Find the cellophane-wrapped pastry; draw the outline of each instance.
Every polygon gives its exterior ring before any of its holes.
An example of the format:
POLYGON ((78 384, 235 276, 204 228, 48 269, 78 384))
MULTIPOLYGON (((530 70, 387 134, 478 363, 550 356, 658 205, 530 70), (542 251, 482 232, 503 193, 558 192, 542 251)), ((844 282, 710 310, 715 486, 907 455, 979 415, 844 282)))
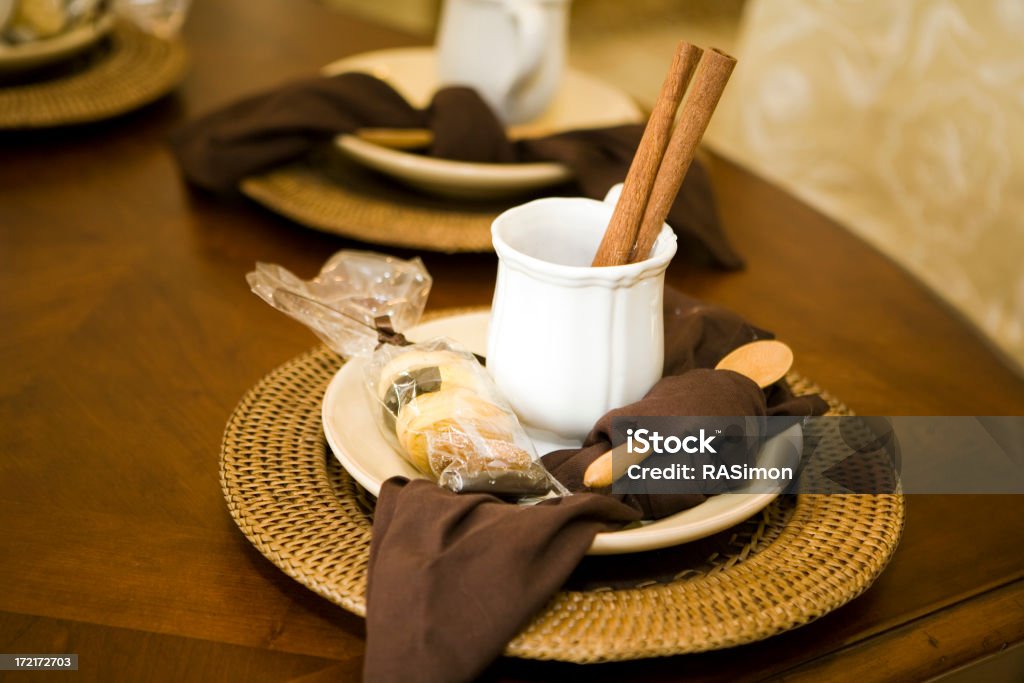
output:
POLYGON ((442 486, 456 492, 482 491, 515 498, 567 495, 567 491, 543 467, 527 435, 486 371, 473 354, 446 338, 408 346, 384 345, 376 351, 366 367, 366 383, 373 401, 379 404, 378 423, 383 433, 417 469, 434 479, 442 486))

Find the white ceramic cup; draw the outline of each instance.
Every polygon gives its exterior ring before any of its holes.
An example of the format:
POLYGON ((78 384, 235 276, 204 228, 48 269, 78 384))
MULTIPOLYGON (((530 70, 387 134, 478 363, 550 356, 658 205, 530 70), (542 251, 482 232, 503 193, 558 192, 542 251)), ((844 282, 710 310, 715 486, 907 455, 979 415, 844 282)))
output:
POLYGON ((438 78, 441 85, 463 85, 473 87, 507 124, 525 123, 541 115, 553 99, 561 80, 565 61, 569 0, 445 0, 437 40, 438 78))
POLYGON ((589 266, 608 224, 619 189, 615 187, 604 202, 583 198, 543 198, 505 211, 492 223, 492 241, 500 261, 488 337, 487 368, 532 436, 550 443, 579 442, 606 411, 639 400, 662 375, 664 354, 662 303, 665 271, 676 250, 676 236, 668 225, 664 225, 648 260, 632 264, 597 268, 589 266))

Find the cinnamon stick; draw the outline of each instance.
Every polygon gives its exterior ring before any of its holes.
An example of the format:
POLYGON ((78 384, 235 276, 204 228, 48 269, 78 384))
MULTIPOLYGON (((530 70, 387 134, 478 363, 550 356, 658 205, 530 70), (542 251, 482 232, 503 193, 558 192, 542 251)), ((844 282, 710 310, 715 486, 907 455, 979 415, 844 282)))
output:
POLYGON ((713 113, 719 101, 736 63, 734 58, 715 48, 704 51, 697 66, 692 83, 683 102, 680 117, 667 147, 665 155, 646 206, 629 262, 641 261, 648 257, 677 194, 713 113))
POLYGON ((665 79, 624 182, 623 190, 593 261, 592 266, 608 266, 628 263, 656 177, 668 144, 676 111, 700 58, 702 50, 685 41, 680 41, 665 79))

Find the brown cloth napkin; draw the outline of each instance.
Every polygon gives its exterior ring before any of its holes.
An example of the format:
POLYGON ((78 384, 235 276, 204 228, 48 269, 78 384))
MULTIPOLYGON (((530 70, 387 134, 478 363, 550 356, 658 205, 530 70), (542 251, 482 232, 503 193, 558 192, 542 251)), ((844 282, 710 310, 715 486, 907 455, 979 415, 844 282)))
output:
MULTIPOLYGON (((499 120, 475 91, 460 86, 439 90, 426 110, 415 109, 389 85, 365 73, 347 73, 332 77, 301 80, 242 100, 181 126, 171 137, 171 147, 186 178, 198 186, 217 192, 230 192, 245 177, 304 156, 339 134, 365 127, 404 128, 431 128, 435 137, 430 156, 463 161, 507 163, 547 161, 561 162, 571 169, 580 194, 601 199, 614 184, 623 181, 642 134, 642 125, 571 131, 537 139, 509 141, 499 120)), ((679 254, 727 269, 742 268, 743 262, 729 242, 720 226, 707 173, 697 160, 691 166, 667 221, 676 230, 680 245, 679 254)))
MULTIPOLYGON (((653 518, 675 513, 704 501, 703 495, 653 495, 613 496, 587 492, 522 508, 485 494, 455 495, 425 480, 409 482, 398 478, 384 482, 375 513, 367 585, 367 648, 363 675, 369 683, 470 681, 477 677, 561 586, 585 554, 596 534, 642 517, 653 518)), ((732 349, 751 340, 772 336, 727 310, 666 291, 666 375, 641 401, 609 413, 598 421, 581 449, 560 451, 544 456, 545 465, 571 490, 582 491, 582 474, 591 461, 609 448, 608 431, 613 416, 697 415, 704 416, 791 415, 795 417, 825 413, 828 405, 818 396, 795 397, 783 381, 763 392, 750 380, 734 372, 707 370, 732 349)))
POLYGON ((374 515, 367 597, 367 648, 363 679, 368 682, 423 683, 473 681, 562 584, 583 557, 597 533, 641 518, 638 512, 604 495, 573 495, 528 508, 506 503, 488 494, 453 494, 430 481, 393 478, 383 484, 374 515))

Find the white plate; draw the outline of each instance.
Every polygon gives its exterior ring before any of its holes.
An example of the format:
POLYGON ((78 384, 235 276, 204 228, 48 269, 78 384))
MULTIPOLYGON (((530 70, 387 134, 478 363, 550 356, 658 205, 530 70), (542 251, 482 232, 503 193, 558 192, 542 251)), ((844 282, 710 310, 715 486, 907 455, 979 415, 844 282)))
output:
POLYGON ((69 57, 96 43, 110 32, 116 20, 112 13, 107 13, 96 20, 84 23, 54 37, 13 45, 0 44, 0 73, 11 73, 43 66, 69 57))
MULTIPOLYGON (((324 395, 322 417, 325 434, 332 451, 349 474, 373 495, 378 495, 382 482, 393 476, 424 478, 421 474, 400 455, 378 431, 363 384, 363 360, 355 359, 346 363, 331 381, 324 395)), ((629 553, 663 548, 703 538, 741 522, 760 511, 776 497, 778 493, 731 493, 714 496, 698 506, 636 528, 598 534, 587 554, 593 555, 629 553)), ((489 313, 483 312, 437 319, 410 329, 406 335, 415 342, 442 336, 455 339, 477 353, 485 352, 489 313)), ((758 465, 768 467, 796 466, 803 445, 801 425, 795 425, 766 442, 758 456, 758 465)))
MULTIPOLYGON (((350 135, 341 135, 334 142, 345 155, 361 164, 429 193, 455 198, 488 199, 512 196, 563 182, 571 178, 571 171, 562 164, 550 162, 522 164, 492 164, 451 161, 383 148, 350 135)), ((512 138, 534 137, 572 129, 605 127, 643 121, 643 114, 627 94, 597 79, 567 67, 562 86, 548 110, 534 122, 510 128, 509 133, 512 138)), ((342 59, 323 68, 323 75, 334 75, 349 71, 365 72, 389 83, 415 107, 426 107, 438 87, 433 47, 418 47, 376 51, 342 59)))

